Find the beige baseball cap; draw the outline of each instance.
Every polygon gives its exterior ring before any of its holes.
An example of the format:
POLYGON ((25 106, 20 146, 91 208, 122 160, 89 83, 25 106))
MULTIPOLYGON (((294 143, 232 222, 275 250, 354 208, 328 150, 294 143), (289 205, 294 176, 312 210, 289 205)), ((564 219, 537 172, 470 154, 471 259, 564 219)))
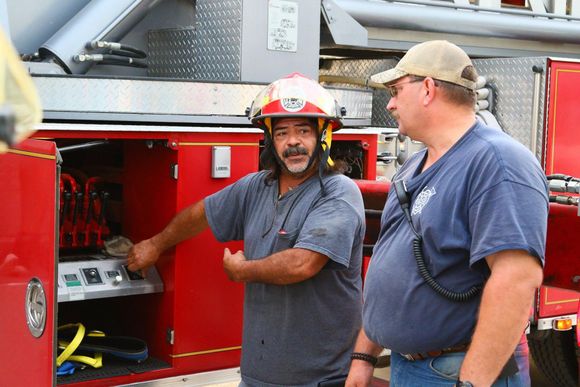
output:
POLYGON ((387 85, 392 83, 403 77, 410 75, 429 77, 459 85, 472 90, 476 89, 476 81, 462 77, 463 72, 468 66, 472 68, 475 80, 477 75, 470 59, 464 51, 456 45, 445 40, 434 40, 421 43, 414 46, 408 51, 398 63, 395 68, 374 75, 370 78, 374 82, 387 85))

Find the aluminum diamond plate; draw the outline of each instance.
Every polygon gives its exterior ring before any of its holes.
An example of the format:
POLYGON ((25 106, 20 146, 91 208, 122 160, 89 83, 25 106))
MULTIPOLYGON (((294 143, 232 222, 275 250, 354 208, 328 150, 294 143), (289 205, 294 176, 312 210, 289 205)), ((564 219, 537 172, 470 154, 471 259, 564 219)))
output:
POLYGON ((163 77, 185 79, 195 79, 195 32, 194 28, 183 28, 181 29, 174 29, 152 30, 148 32, 148 75, 154 77, 163 77))
POLYGON ((492 86, 495 91, 495 107, 492 111, 505 132, 509 134, 527 147, 531 148, 533 134, 532 129, 535 123, 538 127, 536 149, 530 149, 541 159, 544 142, 543 136, 545 92, 545 76, 547 69, 547 58, 543 57, 521 58, 483 59, 473 60, 479 74, 486 77, 488 84, 492 86), (534 76, 533 65, 543 69, 543 74, 540 78, 540 90, 537 108, 539 113, 535 118, 533 114, 534 76))
MULTIPOLYGON (((328 79, 335 79, 329 77, 345 77, 353 82, 341 82, 339 80, 324 83, 329 85, 352 88, 367 89, 365 86, 357 86, 356 83, 365 82, 372 75, 392 68, 398 63, 396 59, 367 59, 363 60, 325 60, 323 65, 319 72, 321 80, 328 79)), ((390 97, 385 89, 374 89, 372 99, 372 116, 371 125, 378 127, 397 127, 396 121, 385 108, 390 97)))
MULTIPOLYGON (((244 117, 246 108, 265 85, 159 80, 90 78, 86 77, 54 76, 34 76, 33 79, 38 90, 45 112, 50 112, 51 118, 67 120, 74 114, 75 119, 88 120, 108 120, 113 115, 118 120, 144 120, 149 117, 148 121, 174 121, 193 122, 189 116, 215 116, 211 122, 215 124, 232 123, 224 121, 223 117, 231 116, 244 117), (85 116, 77 114, 82 112, 85 116)), ((346 120, 357 121, 356 125, 369 125, 372 96, 371 91, 361 90, 330 88, 328 90, 347 111, 346 120)))
POLYGON ((229 81, 241 81, 242 14, 242 0, 196 0, 196 41, 194 46, 195 68, 195 79, 202 80, 229 81))

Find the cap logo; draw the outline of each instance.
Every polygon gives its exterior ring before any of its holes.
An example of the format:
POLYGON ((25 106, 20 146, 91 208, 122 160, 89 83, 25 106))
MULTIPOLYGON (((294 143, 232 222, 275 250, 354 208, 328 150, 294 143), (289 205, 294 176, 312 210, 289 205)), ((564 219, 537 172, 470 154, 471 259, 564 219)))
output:
POLYGON ((305 105, 305 101, 303 99, 299 98, 283 98, 281 101, 282 106, 286 111, 291 112, 295 112, 299 111, 303 109, 305 105))

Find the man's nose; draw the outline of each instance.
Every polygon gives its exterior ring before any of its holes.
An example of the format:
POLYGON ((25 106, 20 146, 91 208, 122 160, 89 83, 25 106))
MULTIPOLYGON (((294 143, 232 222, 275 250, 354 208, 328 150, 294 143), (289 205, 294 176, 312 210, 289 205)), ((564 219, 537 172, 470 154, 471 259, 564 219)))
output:
POLYGON ((394 101, 395 97, 391 97, 389 100, 388 105, 387 103, 386 109, 389 111, 391 111, 395 109, 395 103, 394 101))
POLYGON ((288 145, 293 146, 299 144, 300 144, 301 139, 299 134, 297 133, 290 133, 288 137, 288 145))

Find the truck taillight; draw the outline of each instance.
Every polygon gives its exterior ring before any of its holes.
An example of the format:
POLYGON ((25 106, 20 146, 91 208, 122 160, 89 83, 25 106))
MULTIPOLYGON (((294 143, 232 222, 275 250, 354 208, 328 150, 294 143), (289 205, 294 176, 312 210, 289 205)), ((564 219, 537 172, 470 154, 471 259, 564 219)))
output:
POLYGON ((552 323, 553 325, 553 329, 557 331, 567 331, 572 329, 573 327, 573 323, 572 319, 568 318, 561 318, 557 319, 554 319, 552 323))

